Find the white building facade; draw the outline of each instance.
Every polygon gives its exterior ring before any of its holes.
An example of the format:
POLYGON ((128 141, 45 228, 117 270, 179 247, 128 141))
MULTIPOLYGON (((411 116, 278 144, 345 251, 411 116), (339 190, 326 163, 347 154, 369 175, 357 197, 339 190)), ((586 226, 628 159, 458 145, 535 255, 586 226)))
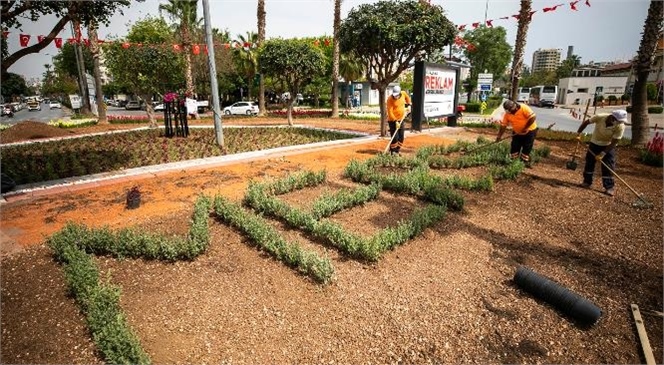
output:
POLYGON ((570 105, 576 104, 585 105, 588 99, 592 101, 595 95, 603 95, 605 100, 611 95, 615 96, 619 99, 626 92, 625 88, 627 80, 627 76, 607 77, 603 77, 576 77, 564 78, 559 81, 558 88, 558 96, 556 102, 557 104, 570 105))

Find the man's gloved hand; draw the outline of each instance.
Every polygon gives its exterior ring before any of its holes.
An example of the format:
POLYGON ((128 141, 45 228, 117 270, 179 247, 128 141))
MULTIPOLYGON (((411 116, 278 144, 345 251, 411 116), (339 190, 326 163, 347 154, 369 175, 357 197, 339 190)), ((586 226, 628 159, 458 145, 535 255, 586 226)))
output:
POLYGON ((575 140, 576 139, 577 141, 581 141, 582 137, 580 133, 576 136, 575 140))
POLYGON ((601 152, 595 155, 596 162, 597 161, 602 161, 602 160, 605 155, 605 153, 603 152, 601 152))
POLYGON ((400 129, 401 127, 401 123, 402 123, 401 121, 397 121, 396 124, 396 129, 400 129))

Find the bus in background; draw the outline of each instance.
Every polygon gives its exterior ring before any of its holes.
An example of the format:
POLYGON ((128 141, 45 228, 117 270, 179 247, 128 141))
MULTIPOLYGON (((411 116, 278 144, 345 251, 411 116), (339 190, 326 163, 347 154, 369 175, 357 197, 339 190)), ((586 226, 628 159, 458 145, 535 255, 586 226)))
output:
POLYGON ((528 87, 520 87, 518 90, 517 102, 519 102, 528 103, 529 101, 530 92, 530 88, 528 87))
POLYGON ((558 90, 557 86, 552 85, 540 86, 531 87, 530 91, 529 104, 534 105, 540 107, 547 107, 554 108, 558 90))

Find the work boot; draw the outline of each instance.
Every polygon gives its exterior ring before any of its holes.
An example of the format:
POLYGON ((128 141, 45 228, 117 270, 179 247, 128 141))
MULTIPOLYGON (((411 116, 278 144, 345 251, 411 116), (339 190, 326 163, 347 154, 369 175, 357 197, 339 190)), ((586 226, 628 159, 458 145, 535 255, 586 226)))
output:
POLYGON ((591 184, 586 182, 584 182, 579 185, 579 186, 583 188, 588 189, 591 187, 591 184))
POLYGON ((605 191, 606 194, 610 196, 614 196, 615 194, 615 187, 610 187, 612 188, 607 188, 605 191))

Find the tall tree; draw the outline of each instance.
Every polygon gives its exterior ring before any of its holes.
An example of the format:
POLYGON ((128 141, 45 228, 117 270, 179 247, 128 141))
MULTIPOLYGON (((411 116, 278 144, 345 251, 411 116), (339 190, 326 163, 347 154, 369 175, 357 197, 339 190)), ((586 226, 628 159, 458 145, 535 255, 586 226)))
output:
POLYGON ((259 57, 260 72, 277 80, 282 83, 290 94, 287 107, 287 118, 289 126, 293 125, 292 115, 293 103, 298 93, 312 81, 312 75, 316 75, 324 70, 325 58, 319 48, 312 45, 311 42, 295 39, 284 40, 282 39, 273 39, 265 42, 260 52, 259 57))
POLYGON ((118 0, 114 1, 100 0, 52 1, 16 0, 14 1, 2 1, 0 8, 0 23, 3 29, 21 28, 23 21, 36 21, 45 15, 54 14, 56 20, 47 36, 41 41, 10 54, 3 50, 0 66, 1 73, 4 75, 13 64, 26 55, 39 52, 49 45, 75 16, 85 24, 94 21, 100 24, 109 25, 110 18, 117 12, 122 14, 122 9, 130 4, 130 0, 118 0))
POLYGON ((162 18, 147 17, 135 23, 130 30, 126 41, 133 43, 141 43, 142 47, 134 46, 126 48, 122 47, 121 42, 114 42, 105 46, 106 64, 116 82, 127 87, 133 93, 141 97, 146 103, 146 111, 152 127, 157 126, 151 101, 154 94, 165 94, 166 92, 178 90, 183 83, 183 75, 179 72, 184 64, 182 56, 174 53, 171 49, 165 49, 163 45, 174 41, 170 33, 168 26, 162 18))
POLYGON ((632 93, 632 136, 631 145, 643 145, 647 142, 649 135, 649 118, 647 110, 647 83, 651 68, 653 64, 653 59, 658 40, 662 39, 663 17, 663 11, 664 3, 660 0, 651 0, 644 26, 644 30, 636 59, 634 62, 635 74, 636 78, 632 93))
POLYGON ((192 71, 192 61, 191 57, 192 51, 192 38, 193 28, 197 26, 200 22, 197 16, 197 8, 198 0, 168 0, 168 3, 159 5, 160 14, 166 13, 171 20, 175 23, 180 35, 183 49, 185 64, 185 76, 186 92, 189 96, 193 97, 195 93, 192 71))
POLYGON ((247 32, 247 35, 238 34, 238 47, 234 48, 234 60, 238 71, 242 73, 247 83, 247 98, 251 101, 253 88, 254 80, 258 70, 258 49, 256 46, 258 38, 257 33, 251 32, 247 32))
POLYGON ((98 40, 97 25, 93 22, 88 25, 88 32, 90 44, 89 48, 93 58, 93 73, 95 80, 95 91, 98 114, 98 124, 108 124, 108 121, 106 113, 106 106, 102 89, 102 82, 100 64, 100 48, 98 40))
POLYGON ((446 18, 442 7, 415 0, 388 0, 370 4, 362 4, 352 9, 342 23, 339 31, 340 47, 341 52, 353 51, 370 67, 370 71, 376 78, 374 85, 379 91, 379 96, 381 115, 381 136, 386 136, 386 88, 418 57, 432 53, 452 43, 457 31, 456 26, 446 18))
MULTIPOLYGON (((77 60, 74 45, 72 44, 63 42, 63 44, 59 51, 53 58, 54 69, 55 73, 65 73, 73 77, 78 78, 77 60)), ((87 46, 82 48, 85 67, 87 69, 93 69, 93 58, 89 48, 87 46)))
MULTIPOLYGON (((571 56, 562 61, 560 65, 556 70, 556 76, 558 82, 561 79, 571 77, 573 70, 580 66, 581 62, 581 57, 577 55, 571 55, 571 56)), ((559 84, 557 82, 555 84, 559 84)))
POLYGON ((342 0, 334 0, 335 4, 334 8, 333 35, 333 51, 332 84, 332 95, 331 99, 332 109, 332 118, 338 118, 339 114, 338 91, 340 53, 339 38, 339 31, 341 24, 341 6, 342 0))
POLYGON ((521 0, 517 31, 515 43, 515 47, 511 73, 511 86, 510 99, 517 100, 518 95, 519 81, 523 64, 523 54, 525 50, 528 29, 531 19, 532 13, 531 15, 532 1, 530 0, 521 0))
POLYGON ((25 96, 29 94, 29 89, 24 78, 20 75, 13 73, 7 73, 3 78, 0 86, 2 95, 6 101, 12 100, 13 98, 21 96, 25 96))
POLYGON ((511 60, 512 54, 512 50, 506 39, 506 30, 502 27, 491 27, 481 26, 468 32, 463 38, 474 46, 464 49, 463 53, 471 65, 468 92, 468 100, 470 100, 470 93, 477 88, 477 84, 478 74, 486 72, 493 74, 495 80, 504 73, 511 60))
MULTIPOLYGON (((265 7, 265 0, 258 0, 257 13, 257 25, 258 29, 257 42, 257 46, 260 47, 265 41, 266 14, 265 7)), ((265 82, 262 73, 259 76, 259 99, 259 116, 266 116, 265 90, 265 82)))

